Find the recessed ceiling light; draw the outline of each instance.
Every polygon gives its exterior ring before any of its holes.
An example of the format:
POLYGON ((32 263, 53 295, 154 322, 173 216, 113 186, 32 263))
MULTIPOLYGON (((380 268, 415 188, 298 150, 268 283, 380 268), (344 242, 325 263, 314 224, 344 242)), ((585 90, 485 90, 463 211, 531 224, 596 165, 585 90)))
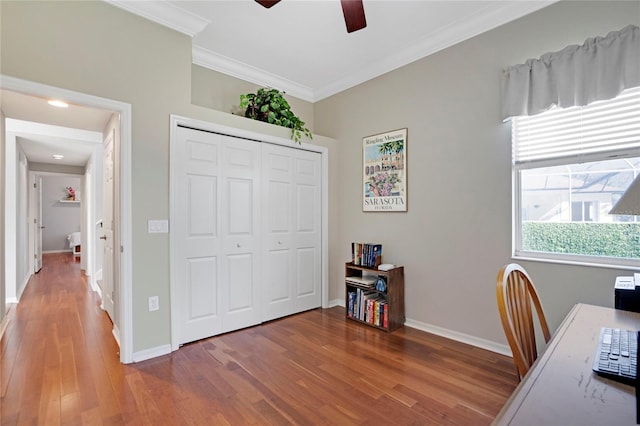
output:
POLYGON ((56 107, 63 108, 67 108, 69 105, 67 103, 60 100, 52 100, 54 99, 50 100, 49 99, 48 104, 49 104, 56 107))
POLYGON ((64 155, 56 154, 52 155, 53 158, 57 160, 60 160, 64 158, 64 155))

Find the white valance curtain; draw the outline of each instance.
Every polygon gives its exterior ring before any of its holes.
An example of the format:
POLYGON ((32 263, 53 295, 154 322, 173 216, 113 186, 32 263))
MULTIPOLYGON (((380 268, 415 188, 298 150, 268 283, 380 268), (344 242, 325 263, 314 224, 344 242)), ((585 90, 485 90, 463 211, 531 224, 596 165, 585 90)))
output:
POLYGON ((583 45, 571 45, 558 52, 547 53, 538 59, 531 59, 522 64, 511 66, 503 74, 502 90, 503 102, 503 119, 516 116, 528 116, 543 112, 554 106, 562 107, 583 106, 595 101, 614 98, 625 89, 640 86, 640 28, 634 25, 630 25, 619 31, 611 32, 605 36, 587 39, 583 45))

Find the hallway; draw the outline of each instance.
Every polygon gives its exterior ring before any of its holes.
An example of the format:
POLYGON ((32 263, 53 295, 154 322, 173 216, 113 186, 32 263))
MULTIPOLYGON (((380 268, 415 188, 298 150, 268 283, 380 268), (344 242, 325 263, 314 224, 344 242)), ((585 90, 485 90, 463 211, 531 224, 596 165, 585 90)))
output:
POLYGON ((14 305, 9 309, 10 323, 1 342, 1 373, 0 377, 1 415, 0 424, 41 424, 100 423, 99 407, 113 401, 114 395, 109 381, 123 377, 117 353, 119 349, 111 333, 112 324, 106 314, 100 309, 98 296, 90 290, 81 271, 79 258, 69 253, 53 253, 43 255, 43 267, 40 273, 32 276, 24 291, 19 305, 14 305))

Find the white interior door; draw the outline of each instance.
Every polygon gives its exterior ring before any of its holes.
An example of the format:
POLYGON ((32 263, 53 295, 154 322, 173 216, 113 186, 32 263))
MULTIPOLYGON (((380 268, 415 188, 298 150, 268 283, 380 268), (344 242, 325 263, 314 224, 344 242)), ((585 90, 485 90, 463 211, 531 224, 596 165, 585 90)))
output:
POLYGON ((178 345, 256 324, 266 320, 322 306, 321 236, 322 199, 321 192, 321 154, 177 126, 172 141, 171 171, 172 175, 171 225, 172 229, 172 313, 174 317, 174 344, 178 345))
POLYGON ((108 314, 113 321, 114 317, 114 254, 113 227, 114 185, 114 135, 112 131, 104 141, 103 158, 103 193, 102 216, 102 227, 100 237, 103 243, 102 272, 102 281, 98 283, 101 287, 102 297, 102 307, 108 314))
POLYGON ((173 252, 175 269, 176 291, 171 299, 176 303, 178 343, 181 344, 211 336, 222 332, 221 305, 221 284, 222 278, 220 224, 219 208, 222 195, 221 186, 222 136, 215 134, 179 127, 175 130, 178 148, 173 151, 174 176, 172 233, 174 233, 174 245, 173 252))
POLYGON ((222 278, 224 283, 222 290, 223 326, 225 332, 261 323, 261 303, 259 282, 260 278, 260 250, 261 246, 260 223, 260 152, 261 144, 253 141, 223 136, 223 157, 224 179, 222 203, 224 213, 222 230, 224 261, 222 278))
POLYGON ((321 154, 274 145, 264 144, 262 152, 262 178, 264 207, 262 224, 264 237, 263 264, 263 321, 277 318, 321 306, 321 154))
POLYGON ((181 344, 259 323, 261 319, 260 305, 261 301, 258 285, 260 266, 260 197, 259 183, 260 173, 260 143, 179 127, 176 131, 177 149, 173 150, 174 178, 172 231, 174 235, 173 263, 175 268, 176 292, 173 296, 179 320, 177 342, 181 344))
POLYGON ((35 182, 35 207, 34 230, 35 242, 34 246, 35 250, 34 260, 34 273, 38 273, 42 267, 42 234, 44 226, 42 220, 42 177, 38 176, 35 182))
POLYGON ((313 152, 296 150, 291 154, 294 158, 294 180, 295 184, 294 209, 294 268, 295 272, 294 283, 295 312, 299 312, 320 307, 322 303, 322 208, 321 154, 313 152))

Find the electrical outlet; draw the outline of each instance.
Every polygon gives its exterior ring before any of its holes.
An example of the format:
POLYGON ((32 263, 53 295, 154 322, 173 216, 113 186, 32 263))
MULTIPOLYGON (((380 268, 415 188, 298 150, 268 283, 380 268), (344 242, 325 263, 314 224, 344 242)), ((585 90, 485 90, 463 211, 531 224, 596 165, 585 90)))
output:
POLYGON ((148 298, 148 302, 149 312, 155 311, 159 310, 159 297, 157 296, 153 296, 148 298))

